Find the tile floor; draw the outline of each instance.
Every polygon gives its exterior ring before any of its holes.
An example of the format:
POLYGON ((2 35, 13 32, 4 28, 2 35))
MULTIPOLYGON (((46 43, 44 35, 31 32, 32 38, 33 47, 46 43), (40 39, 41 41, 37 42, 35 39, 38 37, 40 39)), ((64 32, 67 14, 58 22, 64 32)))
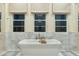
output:
MULTIPOLYGON (((7 52, 3 52, 1 56, 22 56, 20 52, 18 51, 5 51, 7 52)), ((71 51, 62 51, 57 55, 60 56, 79 56, 77 54, 71 51)))

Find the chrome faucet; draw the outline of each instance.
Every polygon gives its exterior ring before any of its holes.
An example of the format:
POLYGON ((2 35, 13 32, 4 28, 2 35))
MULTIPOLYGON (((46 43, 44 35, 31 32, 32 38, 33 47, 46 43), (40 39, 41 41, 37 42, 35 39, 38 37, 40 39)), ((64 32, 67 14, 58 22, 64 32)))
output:
POLYGON ((38 42, 45 44, 47 43, 45 39, 46 38, 42 36, 42 38, 39 33, 37 37, 36 35, 36 41, 38 38, 39 41, 38 42))

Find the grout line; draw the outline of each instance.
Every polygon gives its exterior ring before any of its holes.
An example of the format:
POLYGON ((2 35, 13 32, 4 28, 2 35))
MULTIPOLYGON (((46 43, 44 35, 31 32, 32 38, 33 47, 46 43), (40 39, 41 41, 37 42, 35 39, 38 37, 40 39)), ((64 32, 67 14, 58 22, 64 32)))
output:
POLYGON ((63 56, 65 56, 67 55, 62 51, 61 52, 63 56))
POLYGON ((65 56, 79 56, 77 54, 71 51, 61 51, 61 53, 65 56))
POLYGON ((79 54, 78 53, 74 51, 69 51, 76 56, 79 56, 79 54))
POLYGON ((19 52, 15 55, 17 56, 21 56, 21 52, 19 52))
POLYGON ((9 51, 4 55, 7 56, 16 56, 18 52, 19 53, 18 51, 9 51))
POLYGON ((0 56, 6 55, 5 54, 9 51, 5 51, 1 53, 0 56))
POLYGON ((57 55, 60 56, 64 56, 61 52, 57 55))

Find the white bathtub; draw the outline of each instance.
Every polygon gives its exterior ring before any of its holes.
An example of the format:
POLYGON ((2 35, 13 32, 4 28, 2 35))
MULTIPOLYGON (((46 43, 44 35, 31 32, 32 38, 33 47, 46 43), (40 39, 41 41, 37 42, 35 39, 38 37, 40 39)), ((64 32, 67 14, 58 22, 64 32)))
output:
POLYGON ((53 39, 51 39, 47 40, 47 44, 42 44, 37 41, 39 40, 31 39, 25 39, 19 42, 19 46, 21 50, 22 55, 31 56, 54 56, 58 55, 58 54, 61 50, 61 42, 57 40, 53 39))

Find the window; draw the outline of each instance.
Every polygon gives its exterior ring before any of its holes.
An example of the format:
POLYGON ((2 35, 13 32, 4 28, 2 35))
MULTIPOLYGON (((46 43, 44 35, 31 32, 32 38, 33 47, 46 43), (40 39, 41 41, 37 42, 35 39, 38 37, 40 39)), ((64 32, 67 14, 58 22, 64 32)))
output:
POLYGON ((16 32, 24 32, 24 23, 25 15, 23 14, 14 14, 13 27, 13 31, 16 32))
POLYGON ((67 26, 66 15, 62 14, 56 14, 55 17, 55 27, 56 25, 55 30, 57 32, 66 32, 67 30, 66 31, 67 27, 66 24, 67 26))
POLYGON ((1 12, 0 14, 0 33, 1 31, 1 12))
POLYGON ((35 23, 34 24, 35 28, 35 32, 45 32, 45 27, 46 23, 45 25, 45 19, 46 17, 45 16, 47 15, 39 13, 37 14, 35 14, 35 23))
POLYGON ((35 20, 40 20, 38 19, 43 20, 45 19, 45 14, 43 14, 37 13, 39 14, 35 14, 35 20))

